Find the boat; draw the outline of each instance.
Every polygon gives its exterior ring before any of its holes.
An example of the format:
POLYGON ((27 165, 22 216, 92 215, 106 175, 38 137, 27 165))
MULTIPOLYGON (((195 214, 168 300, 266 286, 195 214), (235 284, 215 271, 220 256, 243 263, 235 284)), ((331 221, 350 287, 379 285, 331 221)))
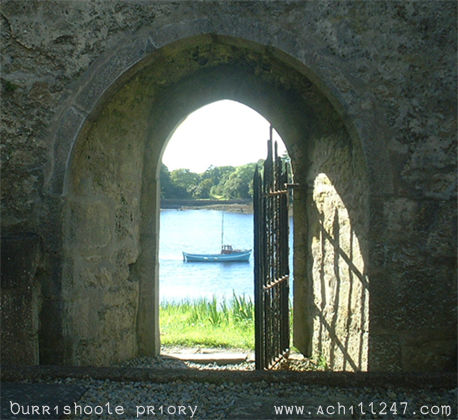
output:
POLYGON ((183 256, 183 261, 188 262, 248 262, 251 254, 252 249, 245 250, 235 249, 230 245, 224 244, 224 212, 222 215, 221 242, 221 252, 217 254, 205 254, 182 252, 183 256))
POLYGON ((183 252, 183 257, 184 261, 189 262, 245 262, 249 261, 250 255, 252 250, 242 250, 232 249, 232 245, 223 245, 221 253, 217 254, 198 254, 183 252))
POLYGON ((225 254, 194 254, 183 252, 183 257, 186 262, 248 262, 251 254, 251 250, 240 252, 235 252, 229 255, 225 254))

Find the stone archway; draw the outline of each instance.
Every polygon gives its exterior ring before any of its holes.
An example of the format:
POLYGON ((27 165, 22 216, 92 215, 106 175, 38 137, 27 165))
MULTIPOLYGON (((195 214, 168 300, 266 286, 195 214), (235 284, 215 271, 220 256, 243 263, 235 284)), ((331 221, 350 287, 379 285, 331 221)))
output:
POLYGON ((63 188, 63 260, 61 264, 62 358, 65 363, 104 365, 138 355, 159 353, 158 308, 158 172, 162 154, 170 134, 189 113, 202 106, 220 99, 233 99, 248 105, 272 122, 287 146, 300 188, 295 197, 295 262, 295 345, 308 355, 316 349, 331 361, 331 367, 356 370, 367 369, 369 322, 368 246, 371 175, 365 164, 368 152, 357 128, 306 74, 306 68, 280 51, 240 39, 210 35, 179 41, 156 51, 123 75, 97 102, 83 124, 77 124, 67 168, 56 168, 52 184, 55 189, 63 188))

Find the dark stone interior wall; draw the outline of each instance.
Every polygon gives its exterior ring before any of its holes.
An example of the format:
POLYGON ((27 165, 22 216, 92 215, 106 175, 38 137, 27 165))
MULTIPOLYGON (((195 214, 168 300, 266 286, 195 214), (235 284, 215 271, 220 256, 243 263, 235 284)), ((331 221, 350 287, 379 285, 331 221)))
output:
MULTIPOLYGON (((448 1, 430 2, 292 2, 78 2, 19 1, 2 1, 0 14, 2 51, 1 97, 2 181, 2 236, 24 238, 30 233, 39 238, 41 250, 37 263, 31 252, 28 264, 30 279, 21 278, 20 287, 11 287, 2 266, 2 295, 11 302, 21 296, 29 296, 25 305, 3 310, 2 317, 33 320, 41 312, 41 325, 28 324, 28 356, 17 357, 19 362, 37 363, 37 339, 40 343, 41 361, 60 363, 66 358, 62 336, 62 274, 67 262, 62 261, 64 208, 67 204, 62 194, 73 143, 85 120, 97 119, 97 105, 129 77, 129 68, 173 41, 203 34, 220 34, 253 41, 281 52, 292 68, 303 68, 309 80, 326 95, 341 117, 351 137, 360 139, 370 187, 369 207, 370 223, 367 239, 371 291, 369 317, 369 369, 434 370, 448 368, 456 357, 456 3, 448 1), (34 299, 40 293, 22 294, 31 284, 41 285, 41 299, 34 299), (45 351, 54 337, 53 351, 45 351)), ((4 332, 13 339, 9 347, 13 362, 21 338, 19 331, 4 332)), ((8 256, 14 254, 13 242, 5 241, 8 256)), ((22 264, 19 256, 13 256, 13 266, 22 264)), ((168 79, 165 73, 159 83, 168 79)))
POLYGON ((1 362, 7 364, 39 364, 39 315, 41 295, 41 279, 38 274, 42 248, 40 238, 32 233, 25 233, 20 235, 3 235, 1 242, 1 265, 2 269, 1 284, 2 293, 1 298, 1 335, 2 355, 1 362))

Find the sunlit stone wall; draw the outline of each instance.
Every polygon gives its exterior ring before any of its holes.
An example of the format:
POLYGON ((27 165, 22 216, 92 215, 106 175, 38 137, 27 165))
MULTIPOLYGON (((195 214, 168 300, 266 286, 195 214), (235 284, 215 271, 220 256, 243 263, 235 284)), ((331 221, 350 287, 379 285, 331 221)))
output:
MULTIPOLYGON (((314 180, 313 191, 313 201, 316 207, 315 219, 309 220, 315 227, 311 240, 311 270, 313 278, 313 320, 314 324, 313 347, 316 357, 326 360, 329 367, 335 370, 367 370, 369 304, 369 279, 366 274, 360 241, 357 235, 364 235, 364 232, 355 232, 347 208, 327 175, 321 172, 314 180)), ((365 216, 361 210, 361 217, 365 216)))
MULTIPOLYGON (((369 202, 367 172, 359 145, 354 144, 338 122, 328 122, 325 134, 308 141, 308 150, 301 171, 307 174, 296 195, 295 214, 299 213, 295 221, 295 276, 294 280, 295 296, 294 303, 295 323, 295 344, 309 355, 334 370, 368 370, 370 281, 367 270, 368 252, 369 202), (305 226, 304 235, 296 234, 297 226, 305 226), (300 215, 302 207, 304 216, 300 215)), ((310 138, 318 134, 312 132, 310 138)))

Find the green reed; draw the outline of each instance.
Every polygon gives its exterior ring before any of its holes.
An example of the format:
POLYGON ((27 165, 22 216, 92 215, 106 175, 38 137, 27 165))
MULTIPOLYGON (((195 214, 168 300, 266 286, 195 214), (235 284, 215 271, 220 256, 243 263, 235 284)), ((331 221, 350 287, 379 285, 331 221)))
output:
POLYGON ((231 299, 223 299, 219 303, 215 297, 211 299, 202 298, 194 300, 186 300, 176 303, 161 303, 160 310, 161 343, 165 345, 197 345, 254 349, 254 304, 251 298, 244 296, 238 296, 234 293, 231 299))

